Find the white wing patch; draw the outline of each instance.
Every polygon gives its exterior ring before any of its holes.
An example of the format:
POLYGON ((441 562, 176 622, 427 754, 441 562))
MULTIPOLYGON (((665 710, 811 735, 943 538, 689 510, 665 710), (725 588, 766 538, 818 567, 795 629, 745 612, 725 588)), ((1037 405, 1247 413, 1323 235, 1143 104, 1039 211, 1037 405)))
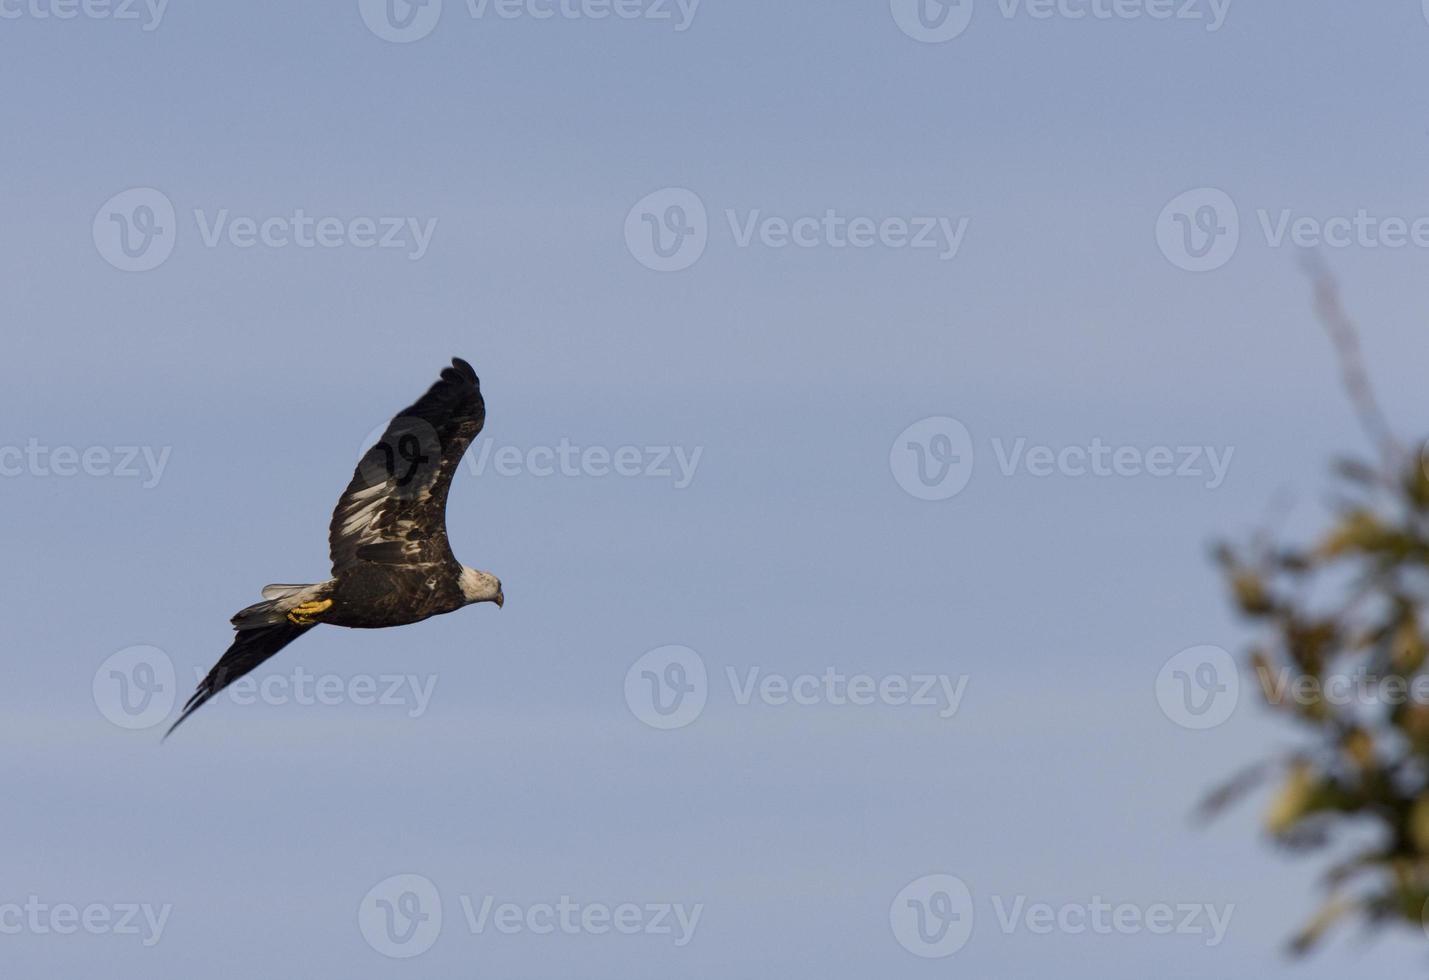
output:
POLYGON ((362 537, 364 532, 372 525, 379 514, 386 499, 388 488, 387 484, 378 484, 352 494, 348 502, 349 509, 342 519, 341 534, 345 537, 362 537))
MULTIPOLYGON (((392 489, 390 482, 365 488, 350 495, 340 528, 340 536, 355 551, 377 545, 384 545, 406 558, 420 557, 422 547, 418 521, 410 518, 381 522, 385 509, 392 499, 389 495, 392 489)), ((417 503, 423 503, 431 499, 430 489, 425 487, 416 492, 415 499, 417 503)))
POLYGON ((396 522, 378 531, 376 523, 388 501, 389 485, 381 484, 361 491, 353 495, 350 502, 351 510, 344 516, 341 531, 342 536, 361 544, 379 543, 402 535, 412 526, 410 521, 396 522))

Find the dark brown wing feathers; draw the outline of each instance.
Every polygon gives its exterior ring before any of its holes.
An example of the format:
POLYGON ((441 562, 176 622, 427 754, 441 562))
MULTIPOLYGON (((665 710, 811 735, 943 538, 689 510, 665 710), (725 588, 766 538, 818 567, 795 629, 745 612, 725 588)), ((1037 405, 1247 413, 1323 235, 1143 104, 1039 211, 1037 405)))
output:
POLYGON ((477 375, 466 361, 457 358, 419 400, 396 415, 378 442, 364 455, 334 512, 330 528, 330 548, 335 576, 354 561, 405 563, 453 562, 445 527, 445 506, 453 477, 467 448, 484 426, 485 408, 477 375))

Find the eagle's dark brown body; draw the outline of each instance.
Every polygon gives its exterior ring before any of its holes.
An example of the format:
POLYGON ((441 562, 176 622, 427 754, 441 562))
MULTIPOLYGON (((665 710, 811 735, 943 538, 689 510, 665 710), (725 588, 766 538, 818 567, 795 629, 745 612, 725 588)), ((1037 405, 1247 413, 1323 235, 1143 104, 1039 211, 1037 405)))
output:
POLYGON ((349 570, 334 581, 324 597, 333 599, 332 607, 318 615, 317 622, 351 628, 372 629, 416 623, 433 616, 455 611, 468 603, 460 588, 459 577, 446 566, 396 566, 367 563, 349 570))

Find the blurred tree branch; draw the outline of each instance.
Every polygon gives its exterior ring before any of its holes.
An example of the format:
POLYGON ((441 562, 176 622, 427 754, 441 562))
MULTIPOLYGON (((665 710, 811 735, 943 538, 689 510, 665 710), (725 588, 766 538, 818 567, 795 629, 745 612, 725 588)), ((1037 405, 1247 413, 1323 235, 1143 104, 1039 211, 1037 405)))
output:
POLYGON ((1342 307, 1337 283, 1318 260, 1310 260, 1316 310, 1336 349, 1345 386, 1363 429, 1376 449, 1377 461, 1343 460, 1336 465, 1338 497, 1333 521, 1317 540, 1302 546, 1281 545, 1263 532, 1244 545, 1221 544, 1215 551, 1236 606, 1259 630, 1248 656, 1265 703, 1297 725, 1303 736, 1297 749, 1242 772, 1207 796, 1200 813, 1210 817, 1270 779, 1281 784, 1264 819, 1267 833, 1284 847, 1307 851, 1328 847, 1351 828, 1370 831, 1374 844, 1330 865, 1325 877, 1327 897, 1321 909, 1291 942, 1293 952, 1306 953, 1335 923, 1354 917, 1374 927, 1398 921, 1422 928, 1429 895, 1429 681, 1423 625, 1429 605, 1429 483, 1420 454, 1407 454, 1387 423, 1365 369, 1357 329, 1342 307))
POLYGON ((1392 467, 1402 460, 1403 452, 1381 409, 1363 359, 1358 330, 1341 303, 1338 283, 1317 253, 1307 253, 1304 265, 1313 282, 1317 315, 1330 337, 1340 361, 1343 383, 1366 434, 1379 451, 1382 462, 1392 467))

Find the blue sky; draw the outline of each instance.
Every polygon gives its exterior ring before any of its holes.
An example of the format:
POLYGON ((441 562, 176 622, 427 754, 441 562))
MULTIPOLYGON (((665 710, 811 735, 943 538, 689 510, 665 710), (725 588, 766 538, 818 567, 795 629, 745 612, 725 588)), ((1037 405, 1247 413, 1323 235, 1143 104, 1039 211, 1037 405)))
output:
POLYGON ((1313 527, 1328 459, 1361 446, 1291 242, 1324 238, 1389 413, 1407 437, 1422 433, 1428 405, 1418 384, 1426 263, 1429 22, 1419 4, 971 1, 945 9, 957 37, 921 36, 914 3, 473 1, 394 9, 405 36, 380 3, 68 5, 62 0, 0 0, 3 357, 0 361, 0 523, 9 556, 0 771, 12 788, 0 856, 0 958, 6 977, 270 974, 324 977, 1004 976, 1135 977, 1404 975, 1425 955, 1412 930, 1367 945, 1351 932, 1302 965, 1285 961, 1280 943, 1316 909, 1316 868, 1272 851, 1257 834, 1260 800, 1202 831, 1189 810, 1216 780, 1292 741, 1241 691, 1211 728, 1175 706, 1181 650, 1244 645, 1206 554, 1211 540, 1255 529, 1278 490, 1296 491, 1295 527, 1313 527), (501 576, 508 600, 391 632, 316 631, 259 670, 248 693, 217 698, 160 748, 161 721, 228 644, 227 618, 267 583, 325 578, 327 519, 365 441, 455 354, 477 366, 489 421, 452 493, 449 523, 458 557, 501 576), (1159 906, 1203 911, 1204 930, 1154 930, 1159 906), (1124 909, 1125 929, 1085 928, 1101 906, 1124 909))

